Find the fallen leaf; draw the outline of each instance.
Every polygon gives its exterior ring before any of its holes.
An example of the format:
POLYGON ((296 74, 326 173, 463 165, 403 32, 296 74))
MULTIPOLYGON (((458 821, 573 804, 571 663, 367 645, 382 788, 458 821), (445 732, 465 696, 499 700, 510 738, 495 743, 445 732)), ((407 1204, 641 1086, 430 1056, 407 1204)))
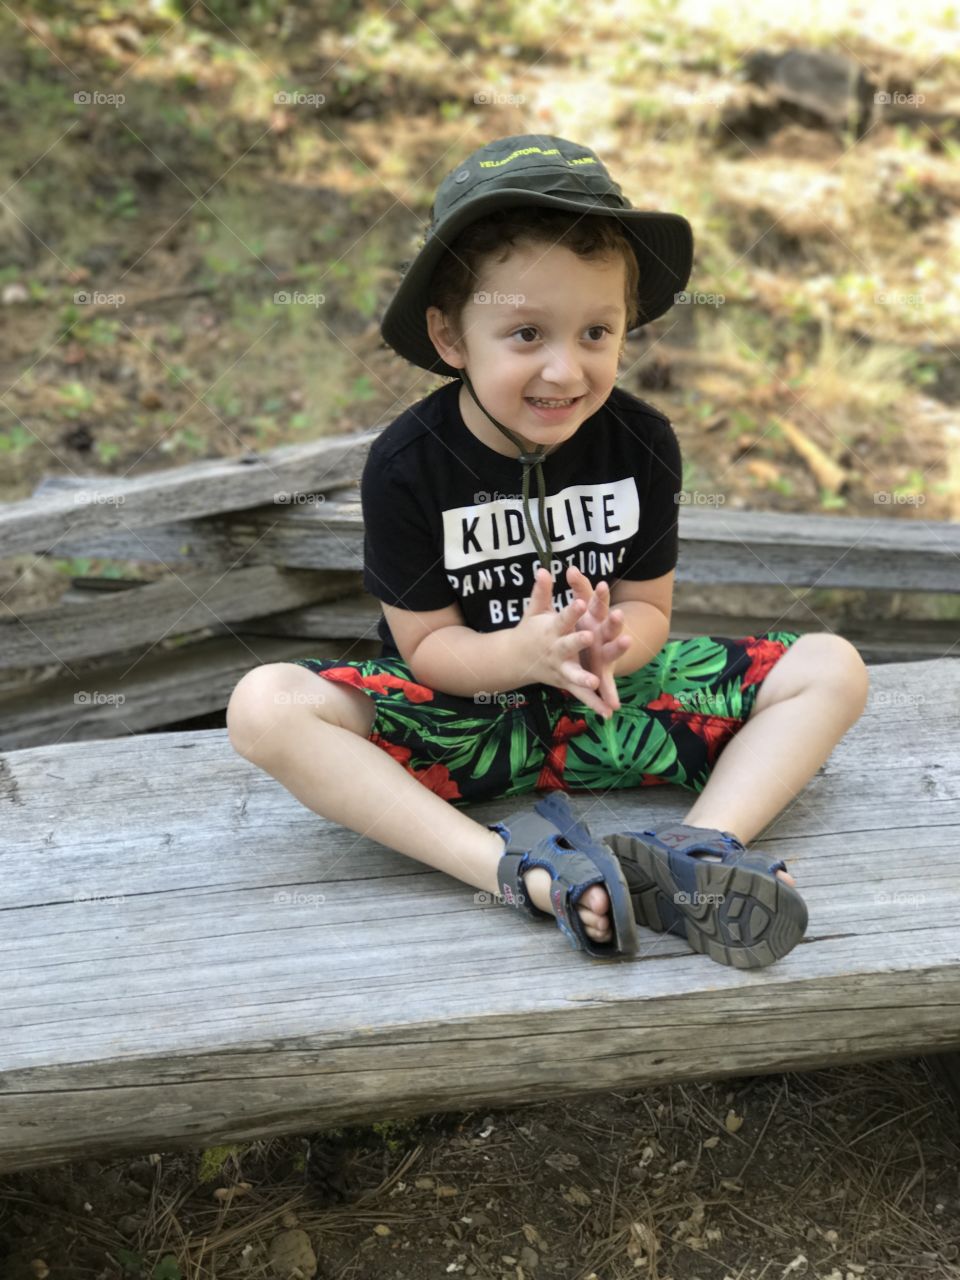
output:
POLYGON ((232 1199, 241 1196, 252 1189, 250 1184, 246 1182, 242 1182, 233 1186, 225 1188, 218 1188, 213 1191, 213 1198, 223 1203, 230 1203, 232 1199))
POLYGON ((563 1192, 563 1198, 569 1203, 582 1207, 586 1207, 592 1204, 591 1197, 579 1187, 575 1185, 571 1185, 567 1190, 563 1192))
POLYGON ((742 1117, 738 1116, 732 1109, 727 1114, 725 1120, 725 1126, 728 1132, 733 1133, 738 1132, 744 1122, 742 1117))

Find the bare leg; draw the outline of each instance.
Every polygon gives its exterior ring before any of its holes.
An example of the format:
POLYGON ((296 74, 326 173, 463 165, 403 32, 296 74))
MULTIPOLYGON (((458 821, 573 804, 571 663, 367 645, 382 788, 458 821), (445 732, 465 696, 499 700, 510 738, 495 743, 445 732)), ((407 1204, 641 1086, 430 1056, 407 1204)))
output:
MULTIPOLYGON (((350 829, 485 891, 498 893, 497 867, 504 848, 501 837, 430 791, 367 737, 374 707, 365 693, 333 684, 294 664, 268 664, 249 673, 237 686, 228 709, 228 728, 234 749, 280 781, 304 806, 350 829)), ((577 907, 589 936, 604 941, 609 935, 609 921, 595 912, 609 909, 607 894, 595 885, 580 898, 577 907)), ((537 868, 525 878, 528 893, 538 907, 551 912, 549 873, 537 868)))
MULTIPOLYGON (((729 831, 747 845, 805 786, 865 708, 869 681, 868 672, 855 648, 838 635, 815 633, 801 637, 777 662, 762 685, 750 718, 720 754, 708 781, 684 820, 686 824, 729 831)), ((777 873, 791 885, 796 882, 784 872, 777 873)))

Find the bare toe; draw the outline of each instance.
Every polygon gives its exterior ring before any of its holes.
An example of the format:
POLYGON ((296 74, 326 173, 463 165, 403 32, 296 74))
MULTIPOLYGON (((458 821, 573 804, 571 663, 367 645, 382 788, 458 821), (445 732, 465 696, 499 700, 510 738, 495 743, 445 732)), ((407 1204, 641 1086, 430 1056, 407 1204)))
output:
POLYGON ((781 870, 776 873, 778 878, 782 879, 786 883, 791 886, 796 886, 796 880, 788 873, 781 870))
POLYGON ((600 885, 594 885, 581 896, 576 905, 582 922, 589 936, 596 941, 605 942, 611 935, 609 915, 609 900, 606 892, 600 885))

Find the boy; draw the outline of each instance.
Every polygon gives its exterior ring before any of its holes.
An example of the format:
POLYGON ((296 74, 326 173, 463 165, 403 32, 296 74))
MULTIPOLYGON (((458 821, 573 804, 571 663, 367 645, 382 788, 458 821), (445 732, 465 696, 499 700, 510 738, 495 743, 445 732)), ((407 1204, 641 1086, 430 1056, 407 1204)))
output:
POLYGON ((693 237, 685 218, 633 209, 592 150, 556 137, 502 138, 479 149, 445 178, 434 201, 432 224, 383 318, 383 338, 411 363, 455 379, 403 412, 373 443, 363 475, 364 583, 382 604, 380 659, 267 664, 245 675, 231 697, 227 723, 234 746, 317 812, 503 899, 533 916, 553 915, 572 944, 599 958, 636 954, 636 922, 678 933, 718 962, 753 968, 784 956, 802 937, 807 912, 784 865, 744 847, 804 786, 866 704, 867 672, 855 648, 837 635, 772 632, 759 637, 668 640, 677 549, 677 496, 682 486, 680 448, 667 418, 614 384, 627 330, 663 314, 688 282, 693 237), (700 793, 683 824, 594 840, 563 803, 561 791, 667 783, 700 793), (458 806, 537 789, 558 793, 502 824, 476 824, 458 806), (538 482, 535 513, 530 500, 530 471, 538 482))

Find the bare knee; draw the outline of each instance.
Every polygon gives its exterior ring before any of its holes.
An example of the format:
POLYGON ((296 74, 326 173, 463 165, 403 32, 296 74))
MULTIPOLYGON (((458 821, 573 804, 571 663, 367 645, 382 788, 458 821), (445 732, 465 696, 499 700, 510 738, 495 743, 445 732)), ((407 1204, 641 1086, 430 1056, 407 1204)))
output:
POLYGON ((236 685, 228 702, 226 717, 229 740, 236 751, 246 758, 256 762, 268 755, 283 735, 276 732, 288 723, 292 713, 305 706, 312 689, 301 677, 306 676, 319 686, 320 680, 310 672, 293 663, 265 663, 246 673, 236 685))
POLYGON ((805 634, 796 645, 805 644, 810 683, 827 690, 836 698, 844 700, 857 715, 861 714, 866 705, 869 691, 869 672, 857 648, 846 638, 832 632, 805 634))
POLYGON ((288 727, 291 721, 304 716, 349 729, 368 737, 376 709, 371 698, 362 692, 324 679, 308 669, 293 663, 265 663, 246 673, 234 688, 227 707, 227 726, 230 742, 238 753, 258 763, 289 741, 288 727))

